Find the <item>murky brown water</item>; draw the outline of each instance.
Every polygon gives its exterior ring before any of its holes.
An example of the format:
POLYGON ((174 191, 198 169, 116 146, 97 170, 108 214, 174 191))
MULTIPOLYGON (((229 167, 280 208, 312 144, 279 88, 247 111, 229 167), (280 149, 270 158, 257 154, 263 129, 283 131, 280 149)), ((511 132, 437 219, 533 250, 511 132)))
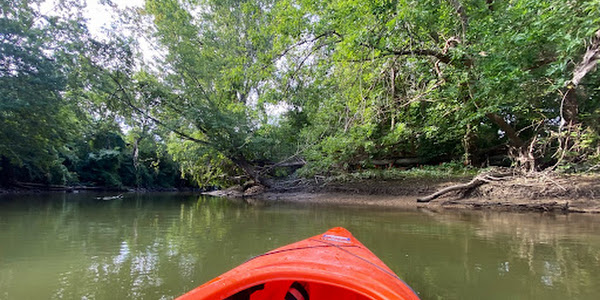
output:
POLYGON ((418 292, 423 299, 598 299, 600 294, 600 215, 555 215, 499 213, 495 212, 437 213, 377 209, 290 205, 250 206, 240 202, 181 194, 127 195, 122 199, 110 201, 96 200, 92 194, 56 194, 43 196, 0 196, 0 299, 125 299, 171 299, 256 255, 276 247, 320 233, 333 226, 345 226, 418 292))

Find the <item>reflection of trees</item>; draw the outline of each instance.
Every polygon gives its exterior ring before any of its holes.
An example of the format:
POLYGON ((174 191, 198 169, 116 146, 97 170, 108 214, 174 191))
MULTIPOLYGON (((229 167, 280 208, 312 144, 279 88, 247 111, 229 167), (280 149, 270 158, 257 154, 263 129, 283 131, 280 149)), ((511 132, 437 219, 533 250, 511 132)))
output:
POLYGON ((92 195, 52 195, 46 199, 35 197, 22 199, 18 209, 12 211, 11 215, 0 215, 3 235, 0 250, 3 256, 17 262, 11 266, 0 262, 0 290, 6 290, 9 297, 18 298, 47 298, 51 295, 55 298, 89 298, 104 299, 173 297, 200 283, 193 281, 206 272, 203 268, 203 262, 210 261, 211 252, 219 251, 219 244, 226 236, 229 222, 244 215, 237 209, 240 205, 221 200, 194 196, 186 198, 179 195, 129 196, 122 200, 108 201, 96 201, 92 195), (41 276, 36 274, 45 274, 37 284, 44 287, 36 291, 25 289, 21 283, 41 276), (189 286, 181 285, 189 282, 189 286), (177 287, 182 290, 172 290, 177 287))
POLYGON ((127 196, 118 201, 98 201, 87 195, 61 195, 42 200, 39 196, 0 203, 0 291, 6 291, 9 298, 94 298, 98 299, 133 298, 153 299, 176 296, 233 267, 253 256, 282 245, 320 233, 331 227, 342 226, 347 228, 399 275, 420 292, 423 299, 457 299, 560 298, 595 299, 598 291, 594 284, 600 276, 600 225, 596 216, 519 214, 484 212, 431 214, 342 208, 338 207, 275 205, 256 207, 233 201, 192 196, 160 194, 154 195, 127 196), (36 289, 30 289, 28 282, 36 281, 36 289))
POLYGON ((497 271, 500 278, 512 272, 519 273, 529 283, 525 291, 533 296, 543 294, 556 288, 554 297, 561 293, 568 299, 581 299, 597 293, 596 283, 600 275, 600 238, 596 235, 600 230, 597 216, 583 215, 556 215, 525 213, 468 212, 470 213, 436 214, 431 215, 435 220, 453 226, 467 225, 473 232, 473 238, 466 238, 464 246, 465 269, 467 276, 471 273, 468 267, 469 261, 473 262, 477 249, 471 249, 473 244, 477 244, 479 240, 489 243, 503 243, 499 248, 506 249, 506 261, 497 261, 497 271), (590 236, 596 237, 590 241, 590 236))
MULTIPOLYGON (((157 201, 138 202, 132 219, 126 214, 118 220, 125 222, 127 220, 131 223, 124 235, 116 234, 115 238, 123 238, 118 251, 113 247, 111 253, 101 257, 92 257, 88 268, 80 270, 74 277, 86 278, 84 291, 98 291, 93 295, 100 298, 112 298, 116 291, 120 298, 157 298, 175 296, 185 291, 173 291, 167 287, 179 286, 187 282, 192 283, 202 269, 202 262, 208 260, 211 250, 227 232, 227 221, 231 214, 226 214, 229 203, 201 197, 196 201, 180 201, 178 213, 174 212, 174 206, 171 202, 161 206, 157 201)), ((77 292, 73 296, 77 297, 85 295, 77 292)), ((194 287, 187 285, 186 290, 194 287)))
POLYGON ((583 289, 593 287, 600 272, 598 272, 600 251, 598 247, 600 240, 588 241, 589 235, 582 236, 582 233, 599 232, 600 226, 594 218, 589 216, 569 215, 510 214, 505 216, 494 214, 484 214, 481 222, 487 225, 476 232, 481 236, 496 235, 500 234, 508 236, 511 254, 526 261, 530 272, 544 285, 552 287, 561 285, 569 299, 573 299, 587 291, 583 289))

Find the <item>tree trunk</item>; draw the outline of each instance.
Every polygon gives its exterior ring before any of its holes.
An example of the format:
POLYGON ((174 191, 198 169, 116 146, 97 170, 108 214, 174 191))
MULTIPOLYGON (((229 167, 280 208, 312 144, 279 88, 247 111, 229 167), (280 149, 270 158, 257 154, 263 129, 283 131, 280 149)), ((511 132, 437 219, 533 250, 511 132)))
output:
POLYGON ((494 113, 487 113, 486 116, 493 122, 500 127, 500 129, 504 131, 506 135, 509 140, 509 144, 514 147, 520 148, 524 145, 523 141, 518 135, 514 128, 509 124, 500 116, 494 113))
POLYGON ((572 79, 567 83, 566 88, 561 105, 561 117, 564 125, 571 126, 578 122, 578 103, 576 95, 576 90, 583 78, 591 71, 595 70, 598 60, 600 60, 600 30, 598 30, 592 38, 589 45, 580 62, 574 69, 572 79))
POLYGON ((573 86, 568 86, 564 96, 564 99, 562 105, 562 117, 564 126, 572 126, 578 122, 578 104, 576 94, 576 88, 573 86))
POLYGON ((257 172, 253 166, 242 156, 235 158, 230 158, 233 163, 235 164, 247 174, 256 184, 266 186, 264 187, 269 187, 270 185, 267 181, 266 179, 262 178, 262 177, 259 172, 257 172))
POLYGON ((486 2, 488 6, 488 8, 490 11, 494 11, 493 2, 495 1, 491 0, 486 0, 486 2))
POLYGON ((465 134, 463 137, 462 143, 464 152, 464 159, 463 164, 466 166, 473 165, 476 159, 474 155, 477 146, 476 143, 477 135, 472 128, 471 124, 468 124, 466 130, 465 134))
POLYGON ((6 187, 14 185, 15 181, 15 176, 14 167, 6 156, 1 156, 0 159, 0 186, 4 186, 6 187))
POLYGON ((133 147, 133 153, 132 157, 136 180, 136 186, 139 187, 141 182, 141 179, 139 169, 139 145, 140 141, 144 138, 140 137, 136 139, 135 139, 133 147))

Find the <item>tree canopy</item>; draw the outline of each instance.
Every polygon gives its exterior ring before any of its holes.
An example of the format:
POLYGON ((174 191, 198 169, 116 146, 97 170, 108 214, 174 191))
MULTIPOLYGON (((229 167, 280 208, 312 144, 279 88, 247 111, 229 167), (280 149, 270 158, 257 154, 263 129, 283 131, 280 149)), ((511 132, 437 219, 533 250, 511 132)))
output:
POLYGON ((89 33, 78 1, 59 2, 68 10, 55 16, 42 15, 34 2, 11 0, 2 5, 0 29, 0 153, 4 174, 33 170, 39 180, 49 180, 53 172, 71 180, 94 181, 102 185, 138 185, 159 180, 149 170, 162 170, 175 177, 182 175, 202 186, 228 185, 239 175, 268 186, 271 177, 289 174, 288 166, 302 166, 299 175, 330 174, 374 167, 404 167, 453 161, 478 167, 502 163, 529 169, 595 170, 599 162, 599 75, 595 68, 600 55, 600 1, 390 0, 364 1, 246 0, 146 0, 143 7, 122 10, 114 32, 99 40, 89 33))

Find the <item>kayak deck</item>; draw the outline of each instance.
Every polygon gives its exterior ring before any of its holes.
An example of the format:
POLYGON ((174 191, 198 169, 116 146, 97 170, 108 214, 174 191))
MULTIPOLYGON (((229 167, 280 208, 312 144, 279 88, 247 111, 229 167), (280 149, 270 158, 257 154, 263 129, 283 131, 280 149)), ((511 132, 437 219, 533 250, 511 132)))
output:
POLYGON ((274 250, 258 256, 195 289, 180 297, 179 300, 204 299, 250 300, 277 299, 319 300, 324 299, 418 299, 414 291, 369 250, 357 240, 345 228, 337 227, 324 233, 274 250), (293 285, 298 289, 292 289, 293 285))

